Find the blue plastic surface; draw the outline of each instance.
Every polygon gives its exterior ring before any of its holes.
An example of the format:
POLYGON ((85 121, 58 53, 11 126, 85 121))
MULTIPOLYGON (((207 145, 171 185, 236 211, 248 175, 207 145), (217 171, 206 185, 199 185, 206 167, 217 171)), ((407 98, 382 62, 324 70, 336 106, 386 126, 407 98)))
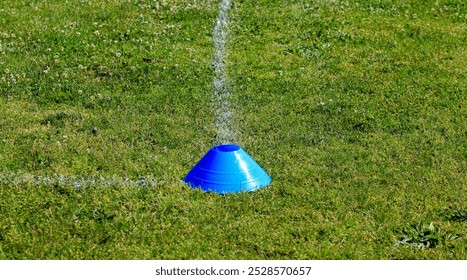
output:
POLYGON ((215 192, 220 194, 235 193, 246 191, 248 192, 257 190, 265 187, 271 183, 271 178, 240 146, 231 144, 226 144, 212 147, 206 154, 189 172, 183 180, 193 188, 200 188, 206 192, 215 192))

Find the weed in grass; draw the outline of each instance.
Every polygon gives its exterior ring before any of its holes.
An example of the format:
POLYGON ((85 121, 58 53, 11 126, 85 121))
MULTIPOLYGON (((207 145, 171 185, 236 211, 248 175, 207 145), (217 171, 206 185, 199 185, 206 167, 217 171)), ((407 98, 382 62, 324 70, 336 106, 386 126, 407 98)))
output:
POLYGON ((400 246, 407 245, 413 246, 419 249, 430 248, 434 248, 441 243, 446 243, 446 242, 455 240, 460 238, 459 234, 447 233, 443 232, 438 226, 435 226, 433 222, 428 225, 420 221, 418 224, 403 228, 400 232, 401 237, 396 241, 396 245, 400 246))
POLYGON ((441 239, 439 232, 439 228, 434 226, 433 223, 426 225, 421 222, 419 224, 404 228, 401 232, 403 236, 395 243, 398 245, 404 245, 409 244, 416 247, 420 249, 425 248, 433 248, 437 246, 441 239))

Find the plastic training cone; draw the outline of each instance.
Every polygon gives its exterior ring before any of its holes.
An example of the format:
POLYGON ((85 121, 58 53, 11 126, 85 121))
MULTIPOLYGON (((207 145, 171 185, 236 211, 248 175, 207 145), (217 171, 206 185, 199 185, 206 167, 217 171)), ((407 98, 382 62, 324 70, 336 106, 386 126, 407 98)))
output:
POLYGON ((245 191, 253 191, 265 187, 271 183, 271 178, 240 146, 231 144, 226 144, 212 147, 206 154, 189 172, 183 180, 193 188, 200 188, 206 192, 215 192, 221 194, 242 192, 245 191))

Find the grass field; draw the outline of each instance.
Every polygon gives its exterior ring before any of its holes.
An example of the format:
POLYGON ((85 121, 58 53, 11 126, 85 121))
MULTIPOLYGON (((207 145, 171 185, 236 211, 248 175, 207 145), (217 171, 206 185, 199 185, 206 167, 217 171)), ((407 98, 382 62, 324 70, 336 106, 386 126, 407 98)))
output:
POLYGON ((238 143, 272 176, 273 184, 257 192, 222 196, 188 188, 181 180, 191 168, 215 143, 217 131, 211 98, 213 75, 213 31, 220 1, 182 0, 152 1, 147 0, 77 1, 58 0, 14 1, 0 0, 0 259, 467 259, 467 4, 462 0, 408 1, 362 0, 358 1, 232 0, 226 62, 238 143))

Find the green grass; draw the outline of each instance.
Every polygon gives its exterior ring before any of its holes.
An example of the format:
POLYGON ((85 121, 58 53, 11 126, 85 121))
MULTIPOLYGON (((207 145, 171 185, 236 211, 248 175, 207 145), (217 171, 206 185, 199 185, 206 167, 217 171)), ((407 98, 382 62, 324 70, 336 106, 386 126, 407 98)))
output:
POLYGON ((237 141, 274 179, 270 186, 258 192, 221 196, 190 189, 180 181, 216 140, 215 118, 211 101, 213 44, 212 33, 218 11, 218 1, 145 1, 141 0, 85 1, 0 1, 0 259, 467 259, 466 187, 467 133, 467 5, 461 0, 420 1, 232 1, 227 66, 238 137, 237 141), (80 188, 59 176, 84 182, 80 188), (144 187, 135 182, 142 178, 152 182, 144 187))

